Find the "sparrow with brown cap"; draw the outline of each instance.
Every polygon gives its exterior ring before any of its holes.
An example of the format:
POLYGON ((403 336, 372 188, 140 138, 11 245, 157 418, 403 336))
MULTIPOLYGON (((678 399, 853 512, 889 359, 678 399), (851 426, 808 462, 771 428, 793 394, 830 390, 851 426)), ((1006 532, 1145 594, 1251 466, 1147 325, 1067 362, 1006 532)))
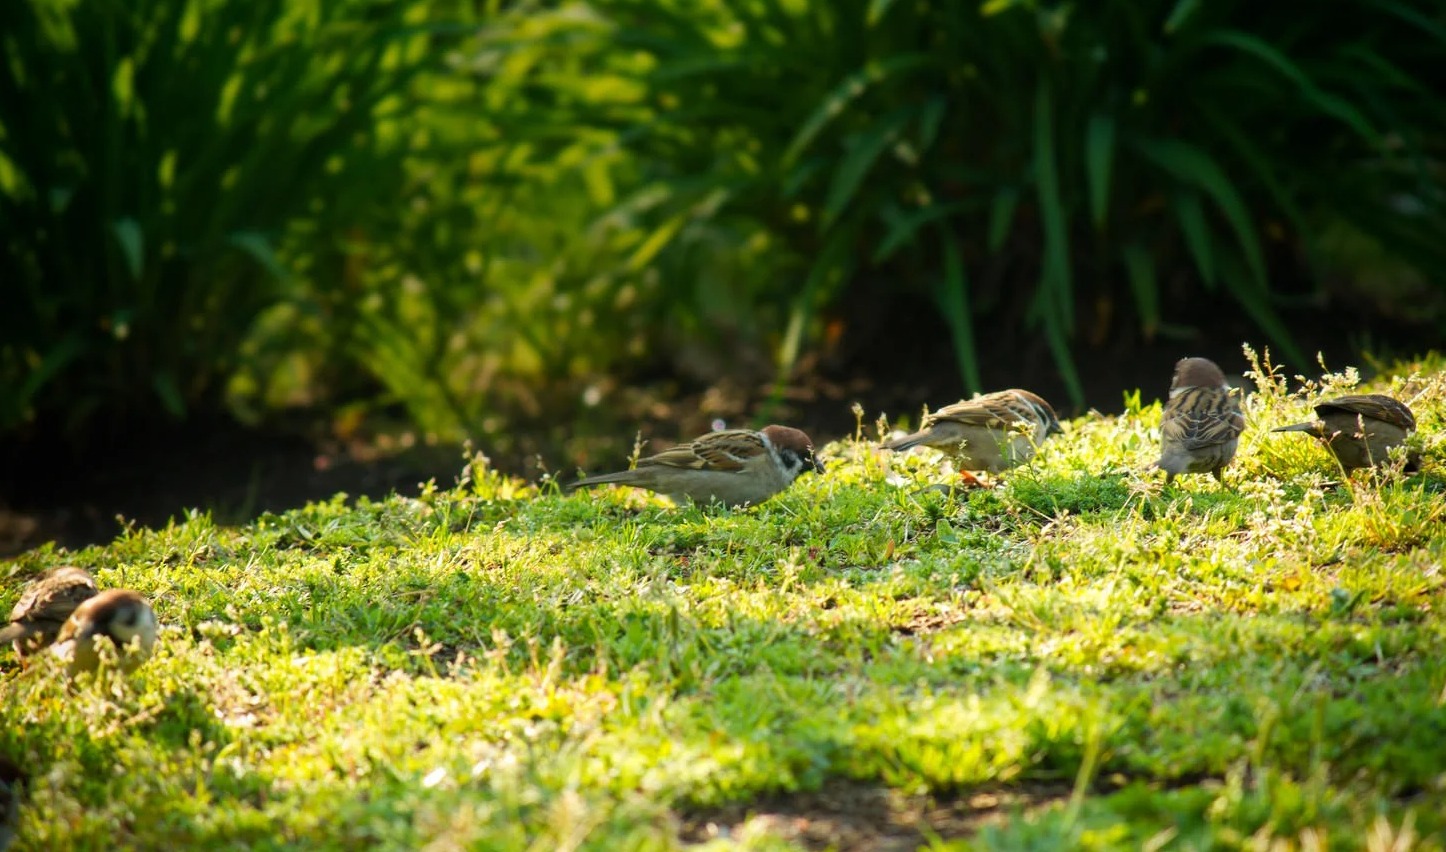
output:
POLYGON ((727 430, 708 433, 692 441, 638 461, 634 469, 588 477, 567 485, 567 491, 610 483, 641 488, 670 496, 676 501, 688 500, 701 504, 721 503, 733 507, 759 504, 786 489, 801 475, 810 471, 822 473, 824 469, 815 454, 811 439, 799 429, 770 424, 761 430, 727 430))
POLYGON ((80 604, 62 627, 51 651, 68 664, 70 674, 96 671, 101 662, 102 648, 108 644, 115 651, 120 668, 129 673, 151 656, 158 632, 157 619, 149 603, 139 593, 125 589, 114 589, 101 592, 80 604))

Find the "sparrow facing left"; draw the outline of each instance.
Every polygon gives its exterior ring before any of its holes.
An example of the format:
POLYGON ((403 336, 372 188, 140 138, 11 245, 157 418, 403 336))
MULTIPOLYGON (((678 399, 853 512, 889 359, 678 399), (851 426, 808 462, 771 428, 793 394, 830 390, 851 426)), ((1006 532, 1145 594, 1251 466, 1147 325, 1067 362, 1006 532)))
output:
POLYGON ((0 644, 11 641, 18 656, 23 657, 52 643, 67 619, 81 603, 97 594, 97 588, 93 577, 83 569, 71 566, 59 566, 46 571, 34 579, 11 610, 8 625, 0 629, 0 644))
POLYGON ((139 593, 124 589, 103 591, 82 603, 65 622, 51 651, 68 662, 71 675, 84 671, 95 671, 101 662, 97 643, 104 639, 109 639, 118 655, 121 670, 129 672, 149 658, 157 637, 158 625, 154 612, 146 600, 139 593))
POLYGON ((1157 466, 1166 471, 1166 486, 1170 484, 1176 475, 1184 473, 1210 473, 1223 484, 1223 469, 1233 459, 1245 424, 1237 393, 1229 386, 1220 368, 1207 358, 1189 357, 1177 362, 1168 398, 1163 411, 1161 425, 1161 454, 1157 466))
MULTIPOLYGON (((1403 445, 1416 426, 1414 417, 1408 406, 1389 396, 1378 394, 1344 396, 1320 402, 1314 408, 1318 420, 1276 428, 1272 432, 1305 432, 1318 438, 1337 458, 1347 475, 1357 469, 1377 466, 1387 463, 1391 449, 1403 445)), ((1406 472, 1419 469, 1420 456, 1414 452, 1408 454, 1405 467, 1406 472)))
POLYGON ((729 430, 708 433, 692 441, 638 461, 635 469, 583 478, 566 486, 567 491, 609 483, 642 488, 667 495, 681 503, 684 498, 704 505, 718 502, 734 507, 759 504, 787 488, 801 474, 811 471, 822 473, 824 469, 816 457, 811 440, 803 431, 788 427, 770 424, 759 431, 729 430))
POLYGON ((953 458, 959 470, 997 472, 1029 461, 1035 454, 1037 446, 1051 435, 1064 433, 1054 410, 1043 398, 1027 390, 1012 389, 991 393, 944 407, 924 417, 921 429, 913 433, 884 442, 882 448, 900 452, 921 445, 941 450, 953 458))

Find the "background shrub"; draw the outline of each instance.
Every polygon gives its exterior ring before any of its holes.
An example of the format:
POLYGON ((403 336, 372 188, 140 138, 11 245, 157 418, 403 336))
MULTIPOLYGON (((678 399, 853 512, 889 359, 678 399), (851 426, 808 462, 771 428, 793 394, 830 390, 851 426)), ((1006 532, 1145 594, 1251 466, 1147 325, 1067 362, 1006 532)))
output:
POLYGON ((393 410, 439 437, 499 431, 509 418, 558 423, 576 413, 583 386, 654 376, 786 375, 819 335, 821 315, 906 295, 931 300, 948 326, 965 386, 980 388, 980 334, 1012 349, 1047 348, 1078 399, 1077 358, 1099 340, 1209 333, 1200 305, 1221 298, 1247 315, 1298 365, 1292 313, 1344 276, 1391 288, 1387 302, 1441 318, 1443 103, 1434 90, 1435 63, 1446 44, 1446 12, 1424 0, 1275 9, 1230 2, 980 3, 614 0, 556 4, 354 0, 160 0, 137 7, 118 1, 23 0, 0 11, 6 60, 0 67, 0 433, 74 433, 226 412, 255 423, 282 405, 393 410))
MULTIPOLYGON (((1265 8, 1246 3, 1116 2, 1089 5, 1001 0, 963 4, 846 0, 826 4, 768 0, 702 4, 672 0, 595 0, 547 13, 574 23, 552 48, 521 38, 512 43, 522 53, 588 44, 600 63, 634 78, 643 93, 626 101, 638 118, 618 123, 619 100, 597 99, 595 126, 614 127, 645 169, 660 263, 693 254, 702 234, 725 221, 741 243, 767 241, 778 256, 764 299, 789 306, 781 356, 791 363, 817 310, 845 298, 878 301, 901 289, 929 296, 948 323, 965 384, 979 390, 978 327, 1022 328, 1046 343, 1077 400, 1081 327, 1094 336, 1188 334, 1211 319, 1194 315, 1203 299, 1220 290, 1298 365, 1305 362, 1282 311, 1316 294, 1341 239, 1371 246, 1414 267, 1439 294, 1443 251, 1441 164, 1446 105, 1434 91, 1434 65, 1446 43, 1446 12, 1426 1, 1265 8)), ((588 83, 567 77, 537 78, 547 92, 577 91, 588 83)), ((1023 333, 1007 344, 1028 346, 1023 333)))

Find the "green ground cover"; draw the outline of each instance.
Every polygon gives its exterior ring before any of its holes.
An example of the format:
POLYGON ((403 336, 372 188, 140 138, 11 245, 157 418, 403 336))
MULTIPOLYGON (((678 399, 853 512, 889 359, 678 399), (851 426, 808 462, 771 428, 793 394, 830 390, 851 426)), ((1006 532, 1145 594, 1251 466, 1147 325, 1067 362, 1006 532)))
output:
MULTIPOLYGON (((922 489, 944 479, 938 456, 880 453, 873 422, 823 451, 831 469, 752 511, 707 512, 621 489, 562 497, 554 483, 505 480, 475 457, 457 483, 383 501, 336 499, 226 529, 197 514, 161 530, 130 529, 108 545, 68 554, 40 548, 1 566, 0 608, 11 606, 25 577, 61 560, 92 568, 103 586, 129 586, 149 595, 164 625, 157 657, 131 677, 65 682, 43 663, 22 672, 7 652, 0 663, 0 753, 28 771, 16 848, 207 848, 656 849, 911 848, 1446 849, 1446 623, 1442 595, 1446 532, 1441 424, 1446 415, 1446 374, 1434 359, 1371 383, 1412 403, 1426 471, 1348 481, 1312 440, 1265 431, 1306 414, 1308 398, 1264 377, 1246 405, 1250 424, 1224 490, 1207 477, 1187 477, 1169 491, 1148 467, 1157 448, 1158 405, 1129 404, 1120 416, 1085 415, 998 488, 954 494, 922 489), (892 834, 862 840, 847 811, 877 801, 892 834)), ((1350 386, 1350 373, 1306 394, 1350 386)))

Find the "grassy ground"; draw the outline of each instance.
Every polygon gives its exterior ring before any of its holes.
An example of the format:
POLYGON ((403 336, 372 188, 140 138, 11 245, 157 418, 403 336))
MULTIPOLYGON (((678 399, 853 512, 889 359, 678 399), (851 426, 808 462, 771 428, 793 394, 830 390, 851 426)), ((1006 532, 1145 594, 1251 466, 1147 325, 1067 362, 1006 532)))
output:
POLYGON ((943 478, 937 456, 892 457, 872 449, 874 426, 824 452, 832 469, 755 510, 711 514, 622 489, 561 497, 553 484, 523 485, 471 464, 456 488, 379 502, 334 500, 227 529, 200 517, 73 554, 36 550, 0 568, 8 609, 23 578, 61 559, 94 569, 103 586, 130 586, 150 595, 165 626, 158 656, 133 677, 64 684, 41 665, 23 673, 3 655, 0 752, 30 773, 19 825, 19 848, 344 847, 522 849, 705 849, 1446 848, 1446 614, 1444 605, 1446 372, 1439 363, 1379 384, 1414 404, 1428 461, 1425 475, 1348 482, 1310 439, 1264 431, 1307 413, 1306 400, 1267 380, 1248 402, 1249 428, 1225 489, 1197 476, 1166 492, 1147 466, 1154 457, 1159 407, 1132 405, 1123 416, 1085 416, 999 489, 954 495, 919 490, 943 478))

